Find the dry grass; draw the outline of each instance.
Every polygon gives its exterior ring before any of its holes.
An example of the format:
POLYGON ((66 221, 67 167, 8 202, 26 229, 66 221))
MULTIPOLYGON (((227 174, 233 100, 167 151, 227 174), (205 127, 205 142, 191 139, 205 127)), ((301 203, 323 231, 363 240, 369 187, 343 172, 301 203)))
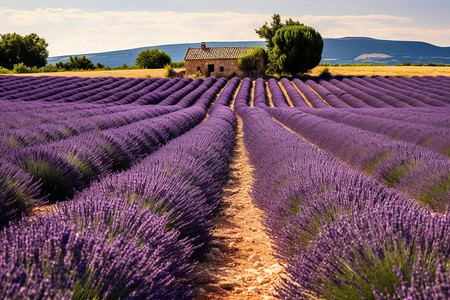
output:
POLYGON ((333 76, 371 76, 375 75, 384 76, 409 76, 407 77, 416 76, 437 76, 439 75, 450 76, 450 67, 421 66, 330 66, 328 67, 320 66, 313 69, 308 75, 313 76, 319 76, 319 75, 323 69, 328 68, 333 76))
MULTIPOLYGON (((326 67, 322 66, 318 66, 311 71, 308 75, 313 76, 319 76, 319 75, 323 69, 328 68, 333 76, 371 76, 375 75, 384 76, 437 76, 439 75, 450 76, 450 67, 416 66, 332 66, 326 67)), ((109 76, 118 77, 132 77, 136 78, 157 77, 164 77, 166 70, 164 69, 144 69, 126 70, 92 71, 75 71, 61 72, 41 73, 15 74, 13 75, 26 76, 60 76, 99 77, 105 77, 109 76)), ((185 69, 183 68, 173 69, 178 72, 185 69)))
MULTIPOLYGON (((115 77, 131 77, 135 78, 158 77, 164 77, 166 69, 162 68, 163 69, 144 69, 122 70, 106 70, 84 71, 74 71, 60 72, 38 73, 12 74, 14 75, 23 76, 64 76, 69 77, 73 76, 84 77, 106 77, 110 76, 115 77)), ((178 72, 185 69, 183 68, 175 68, 174 70, 178 72)))

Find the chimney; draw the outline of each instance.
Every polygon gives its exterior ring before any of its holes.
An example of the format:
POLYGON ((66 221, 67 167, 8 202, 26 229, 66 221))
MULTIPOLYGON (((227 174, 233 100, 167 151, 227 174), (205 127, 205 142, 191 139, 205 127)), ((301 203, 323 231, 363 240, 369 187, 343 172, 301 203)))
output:
POLYGON ((207 43, 203 42, 201 44, 201 50, 206 50, 206 44, 207 43))

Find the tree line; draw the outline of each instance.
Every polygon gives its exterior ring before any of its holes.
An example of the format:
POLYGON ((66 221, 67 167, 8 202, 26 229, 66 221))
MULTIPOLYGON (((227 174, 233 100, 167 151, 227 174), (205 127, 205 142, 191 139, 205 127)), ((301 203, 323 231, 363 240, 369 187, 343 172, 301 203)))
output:
MULTIPOLYGON (((105 69, 104 65, 100 63, 94 64, 90 59, 85 56, 70 56, 68 61, 64 62, 57 62, 55 66, 47 65, 47 61, 49 54, 47 49, 48 45, 44 38, 39 37, 35 32, 24 36, 16 33, 7 33, 5 34, 0 34, 0 68, 17 71, 18 73, 37 72, 39 68, 50 72, 60 70, 70 71, 71 70, 84 70, 105 69)), ((157 49, 147 49, 138 54, 135 61, 137 66, 141 68, 162 68, 166 65, 171 64, 171 60, 170 55, 157 49)), ((181 64, 176 62, 173 66, 177 67, 181 64)), ((121 68, 130 68, 124 64, 121 68)))

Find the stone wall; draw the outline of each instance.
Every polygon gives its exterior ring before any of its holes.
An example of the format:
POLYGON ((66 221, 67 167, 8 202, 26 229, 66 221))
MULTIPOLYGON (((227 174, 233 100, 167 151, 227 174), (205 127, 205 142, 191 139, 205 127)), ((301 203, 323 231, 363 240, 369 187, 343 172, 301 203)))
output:
MULTIPOLYGON (((212 76, 219 76, 217 75, 229 76, 235 72, 239 77, 245 75, 239 69, 237 59, 212 59, 210 60, 186 60, 186 76, 198 73, 202 75, 207 77, 212 76), (212 72, 209 71, 209 65, 214 65, 214 71, 212 72)), ((255 75, 261 76, 265 73, 266 66, 264 58, 258 62, 258 67, 255 75)))

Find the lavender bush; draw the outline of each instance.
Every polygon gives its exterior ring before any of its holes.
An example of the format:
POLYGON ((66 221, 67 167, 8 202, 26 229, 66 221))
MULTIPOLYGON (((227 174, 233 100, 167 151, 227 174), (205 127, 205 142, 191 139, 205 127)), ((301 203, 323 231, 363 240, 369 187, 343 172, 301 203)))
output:
POLYGON ((45 200, 39 197, 40 191, 40 186, 39 182, 33 183, 32 176, 24 172, 16 166, 0 158, 0 229, 11 221, 18 219, 24 214, 31 215, 33 207, 45 204, 45 200))
POLYGON ((448 177, 450 173, 449 161, 446 157, 416 146, 413 144, 394 140, 388 137, 341 124, 309 114, 305 111, 280 109, 271 109, 270 114, 310 141, 358 169, 363 170, 374 177, 378 181, 407 193, 411 197, 416 199, 428 205, 436 211, 443 212, 448 210, 450 190, 448 177))
POLYGON ((432 215, 421 210, 405 209, 401 204, 388 207, 383 207, 349 216, 345 215, 326 228, 322 235, 306 250, 298 253, 292 260, 287 270, 290 275, 286 278, 280 291, 285 299, 303 299, 309 296, 330 299, 352 298, 357 299, 386 299, 401 298, 406 295, 421 298, 445 299, 450 296, 448 281, 449 247, 449 216, 432 215))

